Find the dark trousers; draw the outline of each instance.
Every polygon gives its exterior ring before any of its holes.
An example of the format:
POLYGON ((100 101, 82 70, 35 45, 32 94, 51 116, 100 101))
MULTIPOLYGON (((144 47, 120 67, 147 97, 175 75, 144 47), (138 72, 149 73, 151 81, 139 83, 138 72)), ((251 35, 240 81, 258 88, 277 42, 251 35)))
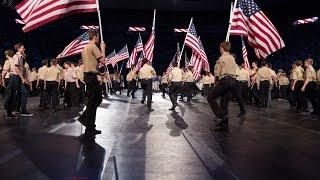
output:
POLYGON ((165 93, 167 93, 168 84, 167 83, 163 83, 162 85, 161 83, 161 88, 163 98, 165 95, 165 93))
POLYGON ((146 101, 145 100, 147 96, 147 102, 148 108, 151 108, 152 96, 152 79, 147 79, 149 80, 144 79, 142 80, 141 81, 141 86, 143 90, 143 94, 142 101, 146 101))
POLYGON ((254 84, 250 91, 249 98, 249 104, 250 102, 252 105, 252 100, 254 100, 256 105, 259 105, 260 103, 259 91, 257 85, 258 84, 254 84))
POLYGON ((31 94, 34 96, 38 95, 38 90, 36 85, 37 83, 37 81, 33 81, 31 82, 32 86, 32 90, 31 94))
POLYGON ((116 81, 112 81, 113 89, 113 93, 117 94, 115 93, 118 91, 119 91, 121 95, 121 93, 120 82, 116 81))
POLYGON ((79 101, 79 90, 76 86, 76 82, 67 82, 65 93, 65 100, 66 102, 68 107, 73 107, 79 105, 78 103, 79 101))
POLYGON ((192 99, 192 96, 194 92, 194 83, 192 82, 185 82, 184 84, 186 91, 186 95, 189 101, 190 100, 192 99))
POLYGON ((268 94, 270 86, 270 82, 268 81, 261 81, 260 84, 260 90, 259 88, 260 96, 260 106, 265 108, 266 106, 267 108, 268 100, 268 94))
POLYGON ((234 78, 228 77, 224 77, 212 88, 211 88, 207 99, 214 114, 219 118, 223 118, 227 116, 228 114, 228 108, 230 95, 233 95, 237 100, 240 107, 240 111, 243 112, 245 111, 244 106, 242 101, 239 97, 238 99, 237 90, 238 92, 237 87, 236 81, 234 78), (221 97, 220 104, 220 106, 218 103, 216 99, 219 97, 221 97))
POLYGON ((177 97, 179 93, 181 90, 182 86, 182 82, 171 82, 170 86, 169 87, 169 96, 171 101, 174 106, 179 104, 177 102, 177 97))
POLYGON ((52 109, 56 109, 58 104, 59 85, 58 82, 54 81, 47 81, 46 84, 46 91, 47 99, 46 97, 47 101, 46 99, 47 107, 48 107, 52 109))
POLYGON ((297 102, 296 109, 298 111, 302 111, 307 109, 308 107, 307 100, 304 93, 301 90, 302 86, 303 88, 304 81, 297 81, 294 88, 295 93, 293 94, 295 94, 295 98, 297 102))
POLYGON ((248 81, 240 81, 238 82, 239 88, 239 90, 238 88, 240 96, 244 103, 248 103, 248 98, 249 92, 248 81))
POLYGON ((102 101, 102 93, 100 84, 98 80, 97 79, 97 75, 93 73, 85 73, 84 76, 84 80, 86 84, 87 89, 87 98, 86 109, 81 116, 82 116, 85 122, 86 126, 86 131, 91 131, 95 129, 96 125, 95 126, 96 114, 97 108, 98 108, 102 101))
POLYGON ((10 115, 12 112, 12 111, 16 110, 17 106, 17 102, 18 92, 20 90, 21 86, 21 80, 19 76, 17 75, 10 75, 9 78, 8 84, 6 89, 6 93, 4 101, 4 108, 8 110, 7 111, 10 115))
POLYGON ((135 80, 131 80, 133 81, 129 81, 128 84, 128 89, 127 94, 129 97, 130 92, 133 98, 135 95, 135 93, 137 89, 137 81, 135 80))
POLYGON ((40 103, 39 107, 43 107, 44 108, 48 106, 47 101, 47 92, 45 88, 44 90, 44 80, 39 80, 38 88, 40 99, 40 103))
POLYGON ((208 96, 210 85, 208 84, 203 84, 203 96, 206 97, 208 96))
POLYGON ((78 104, 80 105, 84 105, 85 103, 85 84, 83 82, 79 81, 78 80, 79 87, 80 85, 79 94, 79 99, 78 104))
POLYGON ((279 98, 282 99, 287 99, 288 85, 281 85, 279 91, 279 98))
POLYGON ((26 84, 21 84, 20 89, 18 89, 17 97, 17 101, 18 105, 17 106, 17 110, 23 113, 27 112, 26 108, 27 102, 28 92, 27 87, 30 85, 26 84))
POLYGON ((309 82, 305 89, 305 93, 306 99, 307 97, 310 101, 312 105, 313 109, 313 111, 318 112, 320 112, 319 105, 319 101, 317 95, 317 86, 316 82, 312 81, 314 82, 309 82))

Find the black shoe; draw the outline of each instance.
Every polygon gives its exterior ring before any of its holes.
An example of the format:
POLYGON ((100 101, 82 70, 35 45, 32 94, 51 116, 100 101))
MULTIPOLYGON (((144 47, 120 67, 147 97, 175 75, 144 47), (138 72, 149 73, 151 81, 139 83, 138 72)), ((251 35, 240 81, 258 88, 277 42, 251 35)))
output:
POLYGON ((179 105, 176 104, 172 106, 169 110, 174 111, 175 111, 175 108, 179 105))
POLYGON ((316 111, 312 111, 311 114, 313 115, 317 115, 320 114, 316 111))
POLYGON ((87 130, 86 129, 85 134, 92 135, 101 134, 102 132, 102 131, 94 129, 92 130, 87 130))
POLYGON ((9 113, 11 114, 6 114, 6 118, 18 118, 18 116, 13 115, 15 114, 9 113))
POLYGON ((132 96, 133 99, 136 98, 138 97, 132 96))
POLYGON ((216 127, 220 127, 225 125, 226 123, 228 126, 228 122, 229 116, 224 116, 226 117, 221 118, 217 124, 216 123, 216 127))
POLYGON ((217 131, 229 132, 229 129, 228 124, 224 124, 226 125, 220 126, 215 128, 214 130, 217 131))
POLYGON ((21 113, 20 112, 20 116, 26 117, 30 117, 34 115, 33 114, 26 111, 21 113))
POLYGON ((244 117, 246 115, 246 111, 244 111, 240 113, 236 116, 239 117, 244 117))
POLYGON ((82 114, 77 120, 83 125, 86 126, 87 124, 86 120, 85 122, 85 118, 82 114))
POLYGON ((127 94, 127 97, 129 97, 129 94, 127 94))
POLYGON ((145 101, 143 100, 141 100, 141 104, 144 104, 145 101))

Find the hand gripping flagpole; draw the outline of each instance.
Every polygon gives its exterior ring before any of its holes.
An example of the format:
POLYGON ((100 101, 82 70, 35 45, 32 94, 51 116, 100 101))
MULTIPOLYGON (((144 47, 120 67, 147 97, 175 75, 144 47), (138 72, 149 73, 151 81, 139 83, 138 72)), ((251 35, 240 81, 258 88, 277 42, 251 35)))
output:
POLYGON ((236 7, 237 3, 238 0, 235 0, 234 5, 232 1, 231 3, 231 6, 229 20, 229 24, 227 33, 226 37, 226 41, 229 42, 230 32, 231 27, 234 14, 234 11, 236 7))
MULTIPOLYGON (((178 57, 178 66, 180 69, 180 63, 182 56, 185 46, 185 39, 184 42, 179 56, 178 57)), ((189 32, 191 25, 193 22, 193 18, 192 16, 188 27, 188 28, 186 36, 187 36, 188 32, 189 32)))

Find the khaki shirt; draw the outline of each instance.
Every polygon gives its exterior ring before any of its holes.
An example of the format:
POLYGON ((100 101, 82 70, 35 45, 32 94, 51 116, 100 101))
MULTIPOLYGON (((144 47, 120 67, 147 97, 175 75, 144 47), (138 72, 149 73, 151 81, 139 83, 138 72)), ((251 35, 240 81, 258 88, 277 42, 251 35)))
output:
POLYGON ((236 70, 238 66, 235 61, 234 57, 228 53, 224 53, 224 55, 223 53, 219 59, 221 63, 221 75, 222 77, 227 76, 232 76, 236 77, 237 73, 236 70))
POLYGON ((13 69, 11 69, 11 64, 13 60, 14 59, 10 59, 6 60, 3 67, 3 71, 7 72, 6 73, 6 74, 5 78, 9 78, 10 73, 13 72, 13 69))
POLYGON ((210 76, 203 76, 201 81, 203 82, 201 83, 208 85, 209 83, 209 86, 212 82, 212 80, 210 76))
POLYGON ((271 79, 271 73, 270 68, 264 67, 263 67, 259 69, 257 73, 258 75, 259 81, 271 81, 269 82, 273 81, 271 79))
POLYGON ((114 81, 120 82, 120 75, 118 75, 114 74, 113 78, 113 82, 114 81))
POLYGON ((279 86, 289 85, 290 84, 289 80, 286 76, 280 75, 278 79, 279 81, 279 86))
POLYGON ((42 66, 44 67, 39 68, 38 73, 38 80, 45 80, 45 77, 48 70, 48 67, 46 66, 42 66))
POLYGON ((161 84, 168 84, 168 76, 167 75, 163 75, 161 78, 161 84))
POLYGON ((317 79, 320 84, 320 68, 317 72, 317 79))
POLYGON ((294 80, 303 81, 304 79, 304 69, 302 67, 298 66, 294 69, 293 70, 292 75, 292 79, 294 80))
POLYGON ((214 76, 220 77, 221 75, 221 62, 219 58, 216 62, 215 66, 214 67, 214 76))
POLYGON ((37 76, 38 76, 37 72, 33 71, 34 72, 30 72, 29 77, 29 81, 32 82, 37 80, 37 76))
POLYGON ((60 71, 57 67, 53 66, 51 66, 51 67, 47 69, 45 77, 45 81, 55 81, 59 82, 59 79, 60 71))
POLYGON ((145 63, 141 69, 140 68, 139 74, 139 78, 142 79, 152 79, 153 76, 157 74, 156 73, 153 67, 146 63, 146 65, 145 63))
POLYGON ((249 81, 250 76, 248 71, 244 68, 243 68, 239 70, 238 79, 240 81, 249 81))
POLYGON ((84 68, 84 72, 89 72, 98 73, 98 70, 97 70, 99 63, 99 58, 103 57, 102 56, 102 54, 98 47, 95 44, 89 43, 84 48, 82 52, 82 56, 84 68))
POLYGON ((169 75, 169 81, 172 82, 182 82, 183 78, 183 70, 177 67, 173 67, 173 68, 170 74, 169 75))
POLYGON ((18 74, 15 70, 16 65, 19 69, 22 74, 24 68, 23 61, 23 56, 21 54, 17 53, 13 56, 12 64, 11 62, 10 66, 11 64, 10 68, 11 72, 10 73, 15 75, 19 75, 18 74))
POLYGON ((316 81, 317 80, 317 76, 316 72, 312 66, 311 66, 307 68, 306 67, 305 78, 307 80, 312 81, 316 81))
POLYGON ((188 70, 187 71, 184 76, 184 81, 187 82, 194 82, 193 74, 192 71, 188 70))
POLYGON ((136 80, 137 78, 137 76, 136 71, 132 70, 127 74, 126 80, 127 78, 127 82, 128 81, 136 80))
POLYGON ((77 78, 81 81, 83 82, 84 80, 84 68, 80 66, 79 65, 76 69, 77 78))
POLYGON ((64 71, 64 80, 67 82, 76 82, 77 78, 77 76, 76 69, 70 68, 66 69, 64 71))

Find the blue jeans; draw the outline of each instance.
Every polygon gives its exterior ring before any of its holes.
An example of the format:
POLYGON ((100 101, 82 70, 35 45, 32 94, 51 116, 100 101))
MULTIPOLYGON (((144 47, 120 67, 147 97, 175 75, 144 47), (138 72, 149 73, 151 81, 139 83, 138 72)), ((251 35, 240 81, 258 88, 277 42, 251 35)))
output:
POLYGON ((19 76, 15 75, 10 75, 9 78, 8 87, 7 85, 5 96, 4 104, 4 108, 7 109, 8 112, 12 112, 12 111, 16 110, 17 104, 16 105, 18 95, 18 91, 21 87, 21 80, 19 76))
POLYGON ((28 91, 25 84, 21 84, 20 89, 18 91, 18 110, 23 113, 26 112, 26 108, 27 102, 28 91))

